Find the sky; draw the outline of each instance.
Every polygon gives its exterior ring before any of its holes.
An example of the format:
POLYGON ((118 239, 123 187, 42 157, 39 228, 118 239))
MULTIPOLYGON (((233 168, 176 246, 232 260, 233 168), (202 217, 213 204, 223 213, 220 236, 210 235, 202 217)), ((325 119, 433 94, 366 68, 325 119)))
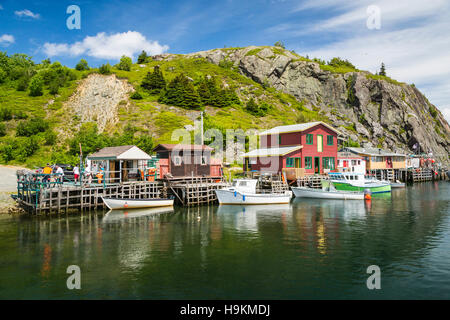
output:
POLYGON ((384 61, 388 76, 403 82, 414 83, 442 112, 450 123, 450 0, 360 0, 356 1, 344 0, 200 0, 181 1, 177 0, 127 1, 110 0, 84 1, 26 1, 0 0, 0 50, 9 53, 25 53, 32 56, 35 62, 48 58, 72 67, 83 57, 94 67, 107 62, 115 64, 123 54, 135 58, 143 50, 150 54, 169 53, 188 53, 216 48, 256 45, 272 45, 277 41, 282 41, 288 50, 294 50, 301 55, 329 60, 333 57, 340 57, 350 60, 357 68, 375 73, 384 61), (79 8, 79 15, 71 9, 72 4, 79 8))

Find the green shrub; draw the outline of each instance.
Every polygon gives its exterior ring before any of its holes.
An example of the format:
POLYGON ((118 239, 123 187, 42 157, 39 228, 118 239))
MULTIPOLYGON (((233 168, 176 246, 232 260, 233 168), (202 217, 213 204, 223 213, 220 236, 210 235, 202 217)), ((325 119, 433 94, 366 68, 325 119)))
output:
POLYGON ((89 70, 90 69, 88 65, 88 63, 85 59, 81 59, 77 64, 75 68, 76 70, 81 71, 89 70))
POLYGON ((266 115, 269 110, 271 107, 271 106, 264 102, 259 105, 255 102, 253 98, 252 98, 247 102, 246 106, 246 110, 250 113, 256 116, 262 116, 266 115))
POLYGON ((434 106, 430 105, 429 107, 429 111, 432 117, 435 118, 436 118, 438 113, 437 112, 436 108, 434 106))
POLYGON ((130 98, 135 100, 139 100, 143 99, 142 95, 137 91, 133 92, 131 96, 130 97, 130 98))
POLYGON ((4 123, 0 123, 0 137, 2 137, 6 135, 6 125, 4 123))
POLYGON ((131 69, 132 64, 132 60, 131 58, 124 55, 123 55, 120 60, 119 64, 117 65, 117 69, 126 71, 130 71, 131 69))
POLYGON ((36 117, 25 121, 21 121, 18 125, 16 131, 16 136, 20 136, 29 137, 34 135, 40 132, 45 132, 49 127, 49 123, 42 118, 36 117))
POLYGON ((29 87, 29 95, 32 96, 42 96, 43 94, 43 85, 44 83, 42 78, 38 75, 36 75, 31 79, 29 87))
POLYGON ((12 119, 13 115, 12 110, 10 108, 6 107, 1 107, 0 110, 0 121, 8 121, 12 119))
POLYGON ((17 83, 16 90, 19 91, 26 91, 28 87, 29 83, 29 79, 25 76, 20 78, 19 79, 17 83))
POLYGON ((104 64, 100 66, 99 71, 100 74, 107 75, 111 74, 111 67, 109 63, 105 64, 104 64))
POLYGON ((46 131, 44 137, 45 141, 45 145, 54 145, 56 143, 57 137, 56 133, 52 130, 51 129, 46 131))

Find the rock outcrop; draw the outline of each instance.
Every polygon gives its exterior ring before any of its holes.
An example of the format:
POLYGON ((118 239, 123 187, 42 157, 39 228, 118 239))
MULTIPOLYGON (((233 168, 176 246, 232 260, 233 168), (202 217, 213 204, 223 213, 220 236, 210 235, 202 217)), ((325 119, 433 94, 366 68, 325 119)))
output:
POLYGON ((189 57, 202 57, 215 64, 219 64, 224 61, 232 62, 239 72, 262 84, 267 84, 276 89, 294 96, 299 101, 303 101, 308 108, 320 108, 321 112, 330 119, 331 123, 349 136, 353 140, 357 139, 362 146, 377 146, 397 151, 411 152, 415 146, 426 152, 432 152, 444 162, 448 161, 448 155, 450 151, 450 129, 449 125, 439 110, 427 100, 423 94, 412 85, 397 82, 388 78, 380 79, 365 71, 338 73, 325 70, 317 63, 301 57, 294 53, 277 47, 253 47, 233 49, 218 49, 190 54, 189 57))
POLYGON ((98 127, 99 132, 103 132, 107 125, 113 125, 118 122, 118 110, 120 104, 128 104, 128 93, 134 91, 134 87, 125 80, 118 79, 114 74, 108 76, 97 74, 90 74, 87 78, 82 80, 74 94, 70 98, 65 105, 78 119, 78 126, 85 122, 96 122, 98 127))

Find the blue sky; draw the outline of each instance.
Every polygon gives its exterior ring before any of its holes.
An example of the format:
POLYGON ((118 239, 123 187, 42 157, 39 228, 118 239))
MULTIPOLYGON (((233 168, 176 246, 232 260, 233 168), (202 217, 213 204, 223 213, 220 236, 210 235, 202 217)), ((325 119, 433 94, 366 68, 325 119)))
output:
POLYGON ((37 61, 50 57, 72 67, 82 58, 86 58, 91 66, 97 66, 105 62, 115 63, 123 53, 135 57, 143 49, 153 54, 164 52, 187 53, 226 46, 271 45, 278 40, 283 41, 288 49, 294 50, 300 54, 327 59, 336 56, 347 58, 359 68, 373 72, 377 71, 382 61, 386 64, 388 75, 401 81, 414 84, 450 119, 450 19, 450 2, 445 0, 424 1, 420 0, 361 0, 357 1, 339 0, 265 0, 181 1, 175 0, 129 1, 21 1, 0 0, 0 50, 10 53, 27 53, 37 61), (81 30, 69 30, 65 23, 69 16, 66 12, 68 5, 79 5, 81 12, 81 30))

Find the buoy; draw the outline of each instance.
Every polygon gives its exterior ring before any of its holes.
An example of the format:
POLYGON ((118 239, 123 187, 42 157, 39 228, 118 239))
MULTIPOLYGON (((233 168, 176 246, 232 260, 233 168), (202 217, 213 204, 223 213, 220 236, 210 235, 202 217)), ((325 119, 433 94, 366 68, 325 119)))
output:
POLYGON ((128 208, 128 204, 129 203, 125 202, 124 207, 127 208, 128 208))
POLYGON ((364 192, 364 199, 366 200, 370 200, 372 199, 372 195, 371 195, 372 193, 370 189, 365 189, 364 192))

